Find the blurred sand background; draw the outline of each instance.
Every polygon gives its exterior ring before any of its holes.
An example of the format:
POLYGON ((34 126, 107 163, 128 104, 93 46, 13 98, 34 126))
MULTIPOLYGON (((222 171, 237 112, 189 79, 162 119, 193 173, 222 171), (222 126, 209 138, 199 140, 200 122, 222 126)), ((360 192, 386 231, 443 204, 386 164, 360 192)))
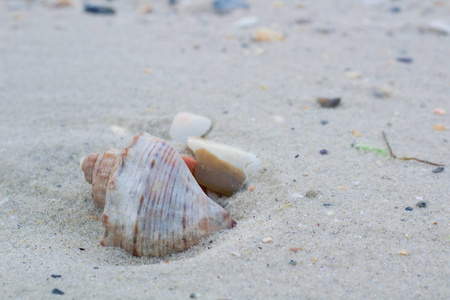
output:
MULTIPOLYGON (((54 1, 2 0, 0 6, 0 299, 45 299, 61 297, 73 299, 442 299, 450 298, 449 225, 450 175, 447 169, 440 173, 431 172, 437 167, 413 161, 395 160, 375 152, 353 149, 352 144, 387 149, 381 134, 384 130, 397 156, 413 156, 446 165, 450 164, 450 36, 429 30, 429 23, 439 19, 450 24, 450 2, 444 0, 360 1, 248 1, 251 9, 218 16, 208 0, 182 0, 177 9, 170 8, 165 1, 152 1, 153 11, 147 15, 138 12, 139 1, 113 1, 115 16, 88 15, 76 0, 71 7, 53 8, 54 1), (140 130, 166 139, 173 118, 181 110, 210 117, 214 123, 206 138, 254 152, 262 160, 263 172, 252 178, 240 192, 220 202, 239 221, 236 228, 218 233, 188 251, 163 258, 137 258, 119 248, 100 246, 102 234, 101 211, 92 204, 90 187, 78 166, 79 158, 94 151, 101 153, 109 146, 124 148, 140 130), (285 41, 258 43, 251 36, 261 26, 285 34, 285 41), (333 110, 319 107, 315 97, 342 97, 342 104, 333 110), (250 28, 240 28, 234 23, 248 16, 256 16, 259 22, 250 28), (320 191, 316 198, 302 197, 311 188, 320 191), (446 115, 432 114, 435 108, 445 109, 446 115), (427 208, 417 208, 417 201, 427 201, 427 208), (433 125, 445 125, 446 131, 433 130, 433 125), (396 60, 411 57, 411 64, 396 60), (65 295, 51 294, 56 287, 65 295), (272 237, 272 242, 262 243, 265 236, 272 237), (328 149, 328 155, 320 155, 320 149, 328 149), (386 97, 373 92, 378 87, 386 97)), ((190 154, 184 144, 174 144, 181 153, 190 154)))

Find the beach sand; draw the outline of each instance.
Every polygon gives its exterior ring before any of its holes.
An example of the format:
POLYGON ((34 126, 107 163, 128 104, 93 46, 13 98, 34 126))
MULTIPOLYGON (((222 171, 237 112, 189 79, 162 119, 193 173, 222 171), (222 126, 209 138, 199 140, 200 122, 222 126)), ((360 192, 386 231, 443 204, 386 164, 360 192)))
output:
MULTIPOLYGON (((61 297, 73 299, 446 299, 450 298, 449 224, 450 170, 433 174, 434 165, 396 159, 362 146, 388 150, 381 133, 385 131, 394 153, 448 165, 450 161, 450 36, 428 29, 429 23, 439 19, 450 24, 450 4, 446 1, 248 1, 251 9, 218 16, 211 7, 211 1, 182 0, 177 9, 168 7, 166 1, 152 1, 153 11, 149 14, 138 13, 138 1, 111 1, 117 13, 112 16, 84 14, 80 2, 66 8, 54 8, 51 1, 4 0, 0 5, 0 299, 45 299, 61 297), (209 117, 214 123, 205 138, 251 151, 262 160, 262 170, 239 192, 219 202, 239 221, 234 229, 221 231, 189 250, 165 258, 135 257, 119 248, 100 246, 102 234, 101 210, 92 204, 91 190, 78 165, 79 158, 93 152, 102 153, 108 147, 125 148, 135 134, 142 131, 167 139, 173 117, 183 110, 209 117), (252 37, 256 29, 265 27, 285 35, 284 41, 256 42, 252 37), (335 108, 320 108, 315 97, 341 97, 341 104, 335 108), (258 17, 257 25, 241 29, 234 23, 248 16, 258 17), (310 188, 320 192, 315 198, 303 197, 310 188), (433 114, 435 108, 445 109, 446 115, 433 114), (433 130, 433 125, 445 125, 445 131, 433 130), (427 208, 416 207, 418 201, 426 201, 427 208), (273 241, 264 244, 263 237, 270 237, 273 241), (51 294, 57 288, 65 295, 51 294), (409 63, 397 58, 412 58, 409 63)), ((183 143, 175 144, 181 154, 193 155, 183 143)))

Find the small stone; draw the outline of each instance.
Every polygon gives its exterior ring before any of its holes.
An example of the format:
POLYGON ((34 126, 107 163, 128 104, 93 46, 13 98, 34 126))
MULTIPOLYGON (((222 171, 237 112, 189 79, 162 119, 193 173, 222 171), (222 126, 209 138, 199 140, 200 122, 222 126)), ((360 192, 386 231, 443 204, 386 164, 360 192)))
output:
POLYGON ((191 293, 190 296, 191 300, 192 299, 196 298, 196 294, 195 293, 191 293))
POLYGON ((89 13, 98 14, 106 14, 108 15, 115 14, 115 10, 113 8, 106 6, 91 4, 85 3, 84 6, 84 11, 89 13))
POLYGON ((404 209, 407 211, 412 211, 413 209, 413 208, 409 206, 404 209))
POLYGON ((440 108, 435 108, 437 109, 433 109, 433 113, 439 115, 445 115, 446 113, 446 111, 444 109, 440 108))
POLYGON ((303 247, 290 247, 289 250, 295 253, 296 253, 301 250, 303 250, 303 247))
POLYGON ((256 41, 261 42, 284 41, 285 37, 284 35, 278 32, 265 28, 260 28, 254 32, 253 37, 256 41))
POLYGON ((385 88, 381 87, 373 87, 372 92, 373 96, 377 98, 383 99, 385 98, 389 98, 391 97, 391 93, 385 88))
POLYGON ((354 136, 356 137, 360 137, 361 135, 361 133, 355 130, 353 130, 351 131, 354 136))
POLYGON ((413 62, 413 59, 409 57, 400 57, 396 59, 398 60, 397 61, 402 63, 406 63, 409 64, 413 62))
POLYGON ((267 236, 263 238, 262 241, 263 243, 267 243, 272 242, 272 238, 267 236))
POLYGON ((321 123, 323 125, 327 125, 329 122, 326 120, 322 120, 321 123))
POLYGON ((398 253, 401 255, 407 256, 408 255, 408 251, 407 250, 403 250, 398 253))
POLYGON ((72 6, 72 4, 70 0, 60 0, 55 3, 54 3, 53 7, 58 8, 67 7, 72 6))
POLYGON ((274 115, 274 117, 273 117, 275 122, 280 123, 284 123, 285 121, 283 117, 278 115, 274 115))
POLYGON ((79 250, 84 251, 86 249, 84 248, 79 248, 79 250))
POLYGON ((310 190, 306 192, 305 196, 309 198, 313 198, 317 196, 318 194, 318 192, 312 189, 310 189, 310 190))
POLYGON ((52 290, 52 294, 60 295, 64 295, 64 292, 56 288, 52 290))
POLYGON ((259 21, 257 17, 255 16, 247 16, 236 21, 233 25, 234 28, 240 28, 238 29, 248 28, 252 27, 258 24, 259 21))
POLYGON ((432 170, 433 173, 439 173, 443 171, 444 171, 444 167, 439 167, 437 168, 432 170))
POLYGON ((354 79, 358 79, 362 78, 362 76, 361 72, 357 71, 347 71, 345 74, 346 77, 349 78, 354 79))
POLYGON ((59 275, 52 274, 51 277, 54 278, 60 278, 63 276, 59 275))
POLYGON ((298 193, 294 193, 290 195, 292 196, 290 197, 295 198, 303 198, 304 196, 298 193))
POLYGON ((328 152, 326 149, 323 149, 319 151, 321 155, 325 155, 329 153, 328 152))
POLYGON ((392 7, 390 10, 392 13, 400 13, 401 12, 401 8, 397 6, 392 7))
POLYGON ((325 207, 328 207, 333 205, 326 203, 322 205, 325 207))
POLYGON ((447 128, 443 125, 437 124, 438 125, 433 125, 432 128, 437 131, 445 131, 446 129, 447 128))
POLYGON ((416 203, 416 206, 420 208, 426 208, 427 205, 425 201, 420 201, 416 203))
POLYGON ((247 9, 250 7, 244 1, 236 0, 217 0, 213 2, 213 7, 216 13, 221 14, 227 14, 237 9, 247 9))
POLYGON ((290 260, 289 264, 294 265, 294 266, 298 263, 294 260, 290 260))
POLYGON ((341 98, 316 98, 317 102, 319 103, 321 107, 328 108, 332 108, 336 107, 340 104, 341 98))

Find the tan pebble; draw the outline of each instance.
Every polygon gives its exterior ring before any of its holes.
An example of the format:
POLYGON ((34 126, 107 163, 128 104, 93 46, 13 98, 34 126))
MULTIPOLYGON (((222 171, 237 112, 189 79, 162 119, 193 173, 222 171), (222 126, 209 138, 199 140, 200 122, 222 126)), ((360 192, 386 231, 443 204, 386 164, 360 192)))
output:
POLYGON ((263 48, 256 48, 255 51, 255 55, 259 55, 258 56, 265 54, 266 50, 263 48))
POLYGON ((280 1, 277 1, 273 3, 273 8, 278 9, 280 9, 283 5, 284 4, 280 1))
POLYGON ((356 137, 360 137, 361 135, 361 133, 355 130, 352 130, 352 134, 356 137))
POLYGON ((354 79, 358 79, 362 78, 362 76, 361 72, 357 71, 349 71, 345 73, 346 77, 349 78, 354 79))
POLYGON ((60 0, 58 1, 52 6, 56 8, 67 7, 71 6, 72 4, 70 0, 60 0))
POLYGON ((404 255, 405 256, 409 255, 409 254, 407 250, 403 250, 399 252, 400 255, 404 255))
POLYGON ((263 243, 267 243, 272 242, 272 238, 267 236, 263 238, 262 241, 263 243))
POLYGON ((230 254, 237 257, 241 257, 241 254, 239 252, 233 251, 235 252, 231 252, 230 254))
POLYGON ((446 127, 444 125, 436 124, 438 125, 433 125, 433 129, 437 131, 442 131, 446 130, 446 127))
POLYGON ((297 252, 304 249, 302 248, 304 247, 293 247, 289 248, 289 250, 296 253, 297 252))
POLYGON ((437 108, 433 110, 433 113, 439 115, 445 115, 446 113, 447 112, 443 109, 441 108, 437 108))
POLYGON ((149 1, 142 0, 139 6, 139 7, 138 11, 142 14, 147 14, 152 12, 153 10, 153 8, 149 1))
POLYGON ((253 37, 256 41, 261 42, 281 41, 285 39, 284 35, 278 32, 265 28, 260 28, 254 32, 253 37))

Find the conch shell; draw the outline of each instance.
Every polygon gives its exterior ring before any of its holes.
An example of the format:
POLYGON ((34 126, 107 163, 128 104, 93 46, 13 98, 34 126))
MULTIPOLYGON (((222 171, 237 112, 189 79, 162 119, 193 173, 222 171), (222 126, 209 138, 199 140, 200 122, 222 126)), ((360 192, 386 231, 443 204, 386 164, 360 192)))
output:
POLYGON ((94 202, 98 207, 104 205, 102 220, 105 230, 100 245, 107 246, 118 246, 137 256, 155 256, 159 257, 186 250, 211 234, 224 228, 231 228, 235 226, 236 222, 227 211, 206 196, 194 178, 181 157, 167 142, 143 132, 134 137, 129 146, 121 151, 111 148, 101 155, 97 154, 92 154, 83 158, 80 163, 86 179, 93 186, 92 195, 94 202))

